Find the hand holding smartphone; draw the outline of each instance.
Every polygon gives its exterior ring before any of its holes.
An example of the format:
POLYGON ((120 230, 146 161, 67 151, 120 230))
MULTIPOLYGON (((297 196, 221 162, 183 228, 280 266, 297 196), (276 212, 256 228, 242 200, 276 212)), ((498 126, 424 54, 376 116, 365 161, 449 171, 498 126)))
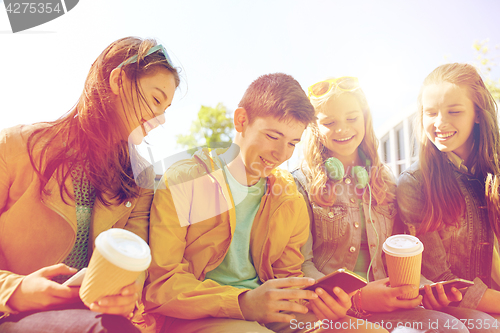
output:
MULTIPOLYGON (((433 293, 436 298, 438 297, 438 293, 437 292, 436 287, 438 283, 442 284, 446 293, 450 292, 451 288, 455 287, 456 289, 460 289, 469 287, 474 285, 475 284, 471 281, 463 279, 457 279, 459 278, 447 281, 443 281, 430 284, 430 286, 432 289, 433 293)), ((421 286, 419 290, 419 294, 424 296, 426 293, 424 287, 425 286, 421 286)))
POLYGON ((338 287, 344 290, 348 294, 367 285, 367 281, 362 277, 344 268, 341 268, 317 280, 315 284, 302 289, 315 291, 314 290, 319 287, 323 289, 327 292, 333 297, 336 298, 335 294, 333 292, 334 287, 338 287))
POLYGON ((63 285, 68 286, 75 286, 73 287, 79 286, 82 284, 87 268, 83 268, 63 283, 63 285))

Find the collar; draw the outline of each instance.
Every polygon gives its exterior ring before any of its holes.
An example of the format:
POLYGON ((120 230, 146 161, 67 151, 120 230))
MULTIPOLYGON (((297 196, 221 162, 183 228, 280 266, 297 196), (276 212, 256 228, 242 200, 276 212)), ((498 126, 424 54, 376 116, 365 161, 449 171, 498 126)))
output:
MULTIPOLYGON (((466 173, 469 173, 469 171, 466 165, 465 166, 465 161, 458 156, 458 155, 453 152, 446 152, 446 154, 448 158, 449 161, 459 170, 466 173)), ((472 167, 471 170, 472 173, 474 171, 474 167, 472 167)))

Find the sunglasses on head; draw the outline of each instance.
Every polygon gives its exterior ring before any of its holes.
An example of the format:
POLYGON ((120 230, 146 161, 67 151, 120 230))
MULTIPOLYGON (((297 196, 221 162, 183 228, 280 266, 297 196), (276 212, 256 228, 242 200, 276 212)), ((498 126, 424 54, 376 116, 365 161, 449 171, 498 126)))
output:
MULTIPOLYGON (((165 57, 168 63, 172 68, 174 67, 172 62, 167 52, 164 47, 160 44, 158 44, 150 49, 146 54, 144 58, 154 53, 155 52, 160 51, 165 57)), ((138 56, 139 55, 135 55, 130 58, 122 62, 117 68, 119 68, 123 66, 137 62, 138 56)))
POLYGON ((314 97, 318 98, 323 96, 332 90, 334 86, 343 91, 351 91, 356 90, 359 86, 359 80, 355 77, 344 76, 339 78, 334 79, 330 79, 318 82, 314 84, 308 88, 308 97, 314 97))

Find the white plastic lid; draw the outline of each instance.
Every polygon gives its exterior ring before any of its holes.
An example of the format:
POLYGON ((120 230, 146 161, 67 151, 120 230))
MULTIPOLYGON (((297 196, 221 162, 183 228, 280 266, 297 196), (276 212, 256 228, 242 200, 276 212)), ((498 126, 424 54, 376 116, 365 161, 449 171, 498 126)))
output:
POLYGON ((113 228, 99 234, 95 242, 96 248, 104 258, 113 264, 126 270, 133 271, 145 271, 149 266, 151 262, 151 255, 149 246, 144 240, 135 234, 127 230, 117 228, 113 228))
POLYGON ((424 248, 422 242, 416 237, 409 235, 405 235, 394 235, 387 238, 383 245, 383 249, 385 253, 394 257, 408 257, 417 255, 423 252, 424 248))

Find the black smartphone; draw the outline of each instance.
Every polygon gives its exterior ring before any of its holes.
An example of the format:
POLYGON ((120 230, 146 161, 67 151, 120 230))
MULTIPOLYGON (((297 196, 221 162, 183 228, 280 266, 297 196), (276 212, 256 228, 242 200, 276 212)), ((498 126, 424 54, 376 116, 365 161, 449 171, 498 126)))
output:
POLYGON ((302 289, 315 291, 314 290, 319 287, 323 289, 331 295, 331 296, 336 297, 333 291, 334 287, 338 287, 342 289, 347 293, 350 293, 367 285, 367 281, 362 277, 344 268, 341 268, 317 280, 315 284, 302 289))
MULTIPOLYGON (((466 288, 471 286, 475 284, 471 281, 463 279, 457 279, 459 278, 447 281, 443 281, 430 284, 430 286, 432 289, 434 295, 437 299, 438 296, 436 288, 437 284, 440 283, 443 285, 445 292, 450 292, 453 287, 457 288, 458 289, 466 288)), ((424 286, 421 286, 419 290, 419 294, 424 296, 425 295, 425 291, 424 286)))

